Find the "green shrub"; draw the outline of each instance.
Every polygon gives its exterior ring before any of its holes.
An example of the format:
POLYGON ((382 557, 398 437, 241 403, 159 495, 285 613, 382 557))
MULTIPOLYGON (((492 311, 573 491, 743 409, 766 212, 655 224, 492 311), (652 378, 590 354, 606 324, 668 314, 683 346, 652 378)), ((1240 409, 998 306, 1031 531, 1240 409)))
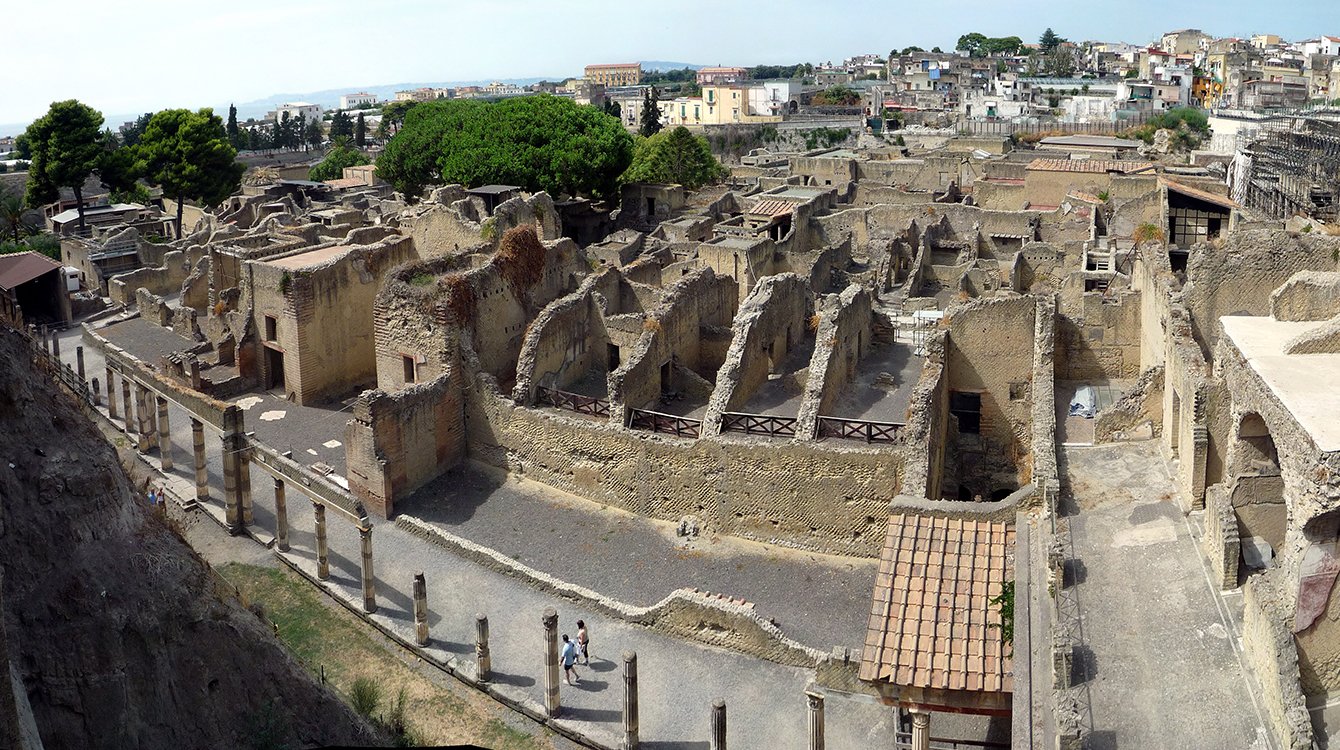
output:
POLYGON ((361 715, 368 718, 372 718, 381 700, 381 686, 370 678, 361 677, 353 681, 350 690, 350 701, 353 708, 361 715))

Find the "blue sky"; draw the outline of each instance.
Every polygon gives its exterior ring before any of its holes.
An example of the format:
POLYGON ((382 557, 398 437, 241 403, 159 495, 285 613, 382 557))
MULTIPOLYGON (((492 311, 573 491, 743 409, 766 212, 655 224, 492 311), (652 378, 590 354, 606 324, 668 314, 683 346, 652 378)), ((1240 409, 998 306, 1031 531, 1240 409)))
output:
POLYGON ((828 0, 689 0, 618 2, 591 0, 233 0, 207 4, 198 0, 68 0, 63 3, 5 2, 5 30, 0 37, 0 123, 25 122, 41 114, 52 100, 78 98, 108 114, 148 111, 175 106, 223 106, 282 93, 404 82, 579 75, 585 63, 660 60, 708 64, 747 64, 837 61, 854 53, 880 53, 910 45, 952 47, 959 35, 975 30, 991 36, 1017 35, 1032 42, 1047 25, 1066 38, 1146 43, 1168 29, 1195 27, 1220 36, 1273 32, 1292 40, 1340 32, 1340 1, 1300 0, 1284 3, 1237 0, 1185 0, 1175 3, 1129 0, 1105 3, 963 0, 944 3, 828 0))

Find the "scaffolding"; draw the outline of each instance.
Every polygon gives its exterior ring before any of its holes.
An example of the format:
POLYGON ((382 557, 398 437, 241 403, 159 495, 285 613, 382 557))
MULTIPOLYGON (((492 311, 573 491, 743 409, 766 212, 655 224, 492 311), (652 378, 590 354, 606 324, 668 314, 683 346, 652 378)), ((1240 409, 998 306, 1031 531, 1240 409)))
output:
POLYGON ((1260 127, 1240 133, 1232 175, 1234 199, 1260 215, 1281 220, 1300 215, 1328 223, 1337 222, 1337 201, 1340 197, 1340 117, 1335 113, 1310 113, 1263 121, 1260 127))

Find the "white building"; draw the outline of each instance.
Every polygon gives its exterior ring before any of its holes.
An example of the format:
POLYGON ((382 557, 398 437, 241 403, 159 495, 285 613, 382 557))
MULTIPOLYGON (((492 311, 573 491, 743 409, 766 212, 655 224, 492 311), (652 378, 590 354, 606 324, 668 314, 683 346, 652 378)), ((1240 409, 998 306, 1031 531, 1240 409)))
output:
POLYGON ((293 102, 278 105, 273 114, 275 121, 281 121, 286 113, 291 121, 303 116, 308 121, 318 121, 322 120, 323 110, 319 105, 305 102, 293 102))
POLYGON ((750 115, 782 115, 791 112, 792 102, 795 101, 798 107, 799 86, 789 80, 778 80, 776 81, 764 81, 750 86, 748 90, 748 107, 750 115))
POLYGON ((364 92, 342 95, 340 101, 340 108, 344 110, 356 109, 368 106, 376 105, 378 101, 375 95, 364 92))
POLYGON ((1327 55, 1329 56, 1340 55, 1340 37, 1322 36, 1316 39, 1310 39, 1298 44, 1302 53, 1307 56, 1316 55, 1327 55))

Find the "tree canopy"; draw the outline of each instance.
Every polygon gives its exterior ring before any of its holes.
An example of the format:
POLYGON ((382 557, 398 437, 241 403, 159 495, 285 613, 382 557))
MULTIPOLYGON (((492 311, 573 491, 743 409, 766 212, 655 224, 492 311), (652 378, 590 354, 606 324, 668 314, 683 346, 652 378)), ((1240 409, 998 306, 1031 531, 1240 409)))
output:
POLYGON ((637 144, 632 164, 624 176, 624 181, 679 184, 690 190, 715 182, 729 174, 712 153, 707 140, 700 136, 695 136, 682 125, 640 140, 637 144))
POLYGON ((659 91, 653 86, 644 92, 644 99, 639 119, 639 134, 645 137, 649 137, 662 130, 661 115, 659 107, 659 91))
POLYGON ((1039 46, 1042 52, 1047 53, 1055 49, 1068 40, 1059 36, 1048 26, 1039 39, 1039 46))
POLYGON ((46 114, 31 124, 25 133, 32 156, 26 195, 29 206, 35 207, 58 200, 61 187, 71 188, 76 198, 80 229, 84 229, 83 185, 98 167, 105 149, 105 138, 101 130, 104 119, 101 113, 74 99, 53 103, 46 114))
POLYGON ((998 55, 1016 55, 1023 46, 1022 40, 1016 36, 996 38, 986 36, 980 33, 974 32, 959 37, 955 50, 969 52, 970 57, 982 57, 998 55))
POLYGON ((812 100, 815 105, 824 106, 853 106, 859 104, 862 96, 855 90, 849 87, 838 84, 830 87, 815 95, 812 100))
POLYGON ((445 100, 423 103, 408 110, 402 127, 386 146, 377 163, 377 174, 407 196, 417 197, 428 184, 459 183, 474 186, 493 183, 517 185, 529 191, 546 191, 553 195, 566 194, 611 195, 617 189, 618 179, 632 161, 633 139, 618 122, 596 107, 578 105, 568 99, 547 95, 508 98, 495 103, 472 100, 445 100))
POLYGON ((236 151, 228 140, 223 121, 208 107, 195 112, 184 109, 164 110, 154 115, 136 148, 135 171, 144 176, 149 183, 160 186, 165 194, 178 202, 176 237, 182 236, 183 201, 190 199, 212 207, 220 204, 239 188, 244 167, 236 161, 236 151))
POLYGON ((314 181, 324 181, 342 178, 344 168, 349 167, 370 164, 369 159, 365 154, 341 141, 334 146, 326 155, 322 162, 311 168, 309 172, 309 178, 314 181))

